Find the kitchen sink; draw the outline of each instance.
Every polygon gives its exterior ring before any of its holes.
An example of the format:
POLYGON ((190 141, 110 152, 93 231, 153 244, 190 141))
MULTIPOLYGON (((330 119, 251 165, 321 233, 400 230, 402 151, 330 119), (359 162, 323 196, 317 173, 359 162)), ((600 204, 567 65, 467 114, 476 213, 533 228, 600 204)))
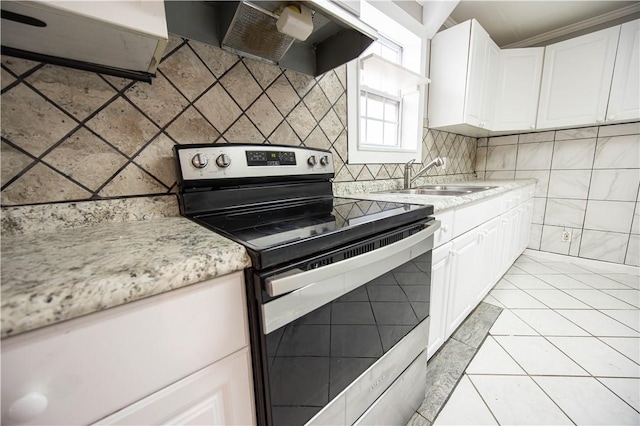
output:
POLYGON ((409 194, 436 196, 461 196, 496 188, 495 186, 475 186, 453 185, 428 185, 412 189, 408 189, 385 191, 381 191, 384 193, 409 194))

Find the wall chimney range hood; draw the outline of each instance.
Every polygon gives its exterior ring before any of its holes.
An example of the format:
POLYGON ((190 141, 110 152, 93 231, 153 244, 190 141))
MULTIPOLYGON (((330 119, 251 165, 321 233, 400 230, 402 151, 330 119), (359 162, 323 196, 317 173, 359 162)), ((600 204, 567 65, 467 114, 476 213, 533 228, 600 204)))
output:
POLYGON ((221 48, 243 56, 313 76, 318 76, 351 60, 357 58, 378 36, 377 31, 364 23, 340 5, 340 1, 318 0, 294 2, 249 0, 235 1, 165 1, 168 31, 186 38, 195 40, 221 48), (276 27, 279 14, 284 8, 293 5, 303 5, 312 10, 313 31, 306 40, 301 41, 279 32, 276 27))

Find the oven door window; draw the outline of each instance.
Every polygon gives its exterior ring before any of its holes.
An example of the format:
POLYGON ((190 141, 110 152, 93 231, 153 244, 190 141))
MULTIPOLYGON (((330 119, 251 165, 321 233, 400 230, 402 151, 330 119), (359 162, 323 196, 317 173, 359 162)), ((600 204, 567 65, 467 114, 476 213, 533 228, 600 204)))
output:
POLYGON ((303 425, 326 406, 429 315, 431 256, 430 251, 374 279, 337 299, 266 335, 269 388, 273 425, 303 425))

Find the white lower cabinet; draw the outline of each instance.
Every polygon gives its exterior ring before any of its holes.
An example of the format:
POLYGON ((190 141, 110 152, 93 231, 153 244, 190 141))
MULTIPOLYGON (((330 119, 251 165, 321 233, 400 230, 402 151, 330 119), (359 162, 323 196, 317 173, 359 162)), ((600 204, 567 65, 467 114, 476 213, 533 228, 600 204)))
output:
POLYGON ((2 388, 2 425, 52 425, 91 424, 102 420, 106 424, 255 424, 245 295, 242 271, 109 309, 2 340, 1 384, 2 388))
POLYGON ((451 253, 452 258, 451 263, 451 277, 449 289, 447 309, 447 336, 451 335, 460 324, 466 317, 471 310, 476 298, 475 290, 478 271, 481 267, 479 260, 480 234, 477 228, 457 238, 453 242, 451 253))
MULTIPOLYGON (((430 309, 431 325, 427 353, 430 358, 482 300, 515 260, 525 249, 529 239, 533 205, 532 199, 534 186, 505 193, 502 197, 494 197, 471 206, 465 206, 454 212, 453 229, 460 231, 453 234, 458 236, 445 244, 436 247, 432 254, 431 295, 430 309), (469 218, 484 217, 484 222, 479 224, 471 222, 469 218)), ((449 218, 452 212, 447 212, 449 218)))
POLYGON ((496 217, 487 223, 481 226, 478 232, 480 241, 478 248, 478 258, 479 264, 477 270, 477 274, 474 289, 475 298, 473 302, 473 307, 480 303, 491 289, 495 283, 495 276, 499 264, 496 254, 499 245, 500 231, 500 217, 496 217))
POLYGON ((446 308, 448 292, 450 284, 451 262, 452 256, 451 251, 453 243, 449 242, 433 250, 432 255, 431 289, 430 306, 430 314, 431 322, 429 336, 429 343, 427 351, 429 357, 446 341, 447 330, 446 308))
POLYGON ((98 425, 145 425, 158 424, 181 425, 246 425, 255 423, 253 416, 253 397, 251 373, 251 360, 248 348, 244 348, 176 383, 96 423, 98 425))

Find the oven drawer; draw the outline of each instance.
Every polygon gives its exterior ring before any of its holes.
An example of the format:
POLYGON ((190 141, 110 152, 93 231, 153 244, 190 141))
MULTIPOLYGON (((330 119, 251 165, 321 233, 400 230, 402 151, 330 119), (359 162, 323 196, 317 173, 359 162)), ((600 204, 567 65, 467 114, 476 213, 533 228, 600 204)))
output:
POLYGON ((243 274, 240 272, 117 307, 3 340, 2 345, 2 387, 3 425, 24 424, 86 424, 94 422, 159 390, 248 345, 243 274), (33 409, 33 403, 21 398, 29 394, 47 405, 41 412, 22 422, 8 414, 10 407, 19 400, 33 409))
MULTIPOLYGON (((402 373, 405 368, 422 353, 426 353, 430 320, 427 318, 418 325, 395 346, 366 371, 319 413, 308 422, 306 426, 335 425, 351 425, 377 400, 402 373)), ((426 372, 426 357, 423 364, 426 372)), ((426 380, 422 380, 422 384, 426 384, 426 380)), ((423 391, 420 402, 424 396, 423 391)))
POLYGON ((406 424, 424 400, 426 389, 426 381, 427 353, 425 349, 389 388, 367 411, 354 425, 359 426, 371 425, 388 426, 402 426, 406 424))

